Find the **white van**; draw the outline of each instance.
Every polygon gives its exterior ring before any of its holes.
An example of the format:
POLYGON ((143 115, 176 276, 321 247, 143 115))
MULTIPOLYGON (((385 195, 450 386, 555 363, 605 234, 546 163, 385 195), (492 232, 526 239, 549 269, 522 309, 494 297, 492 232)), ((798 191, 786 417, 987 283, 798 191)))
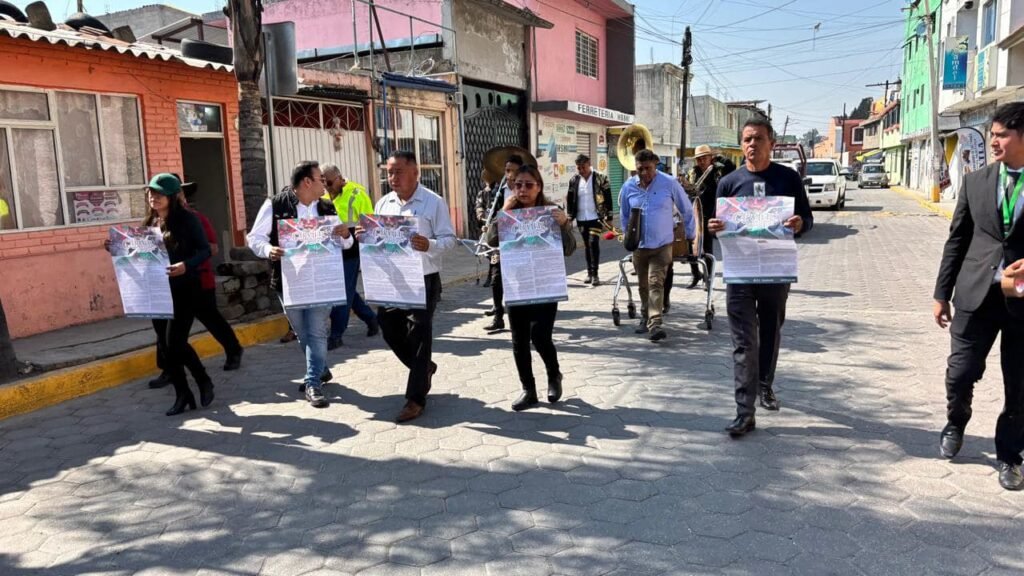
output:
POLYGON ((806 168, 806 177, 812 181, 807 188, 809 202, 812 208, 819 207, 826 207, 838 210, 845 206, 847 183, 838 162, 832 159, 818 158, 807 159, 806 168))

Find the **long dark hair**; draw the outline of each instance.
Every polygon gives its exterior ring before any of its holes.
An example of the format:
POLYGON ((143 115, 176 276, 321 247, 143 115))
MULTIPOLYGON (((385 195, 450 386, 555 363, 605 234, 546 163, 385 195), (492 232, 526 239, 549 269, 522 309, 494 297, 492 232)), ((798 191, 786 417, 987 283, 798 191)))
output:
MULTIPOLYGON (((175 227, 180 216, 186 212, 186 209, 180 200, 179 195, 176 194, 171 196, 167 196, 169 203, 167 217, 161 222, 159 227, 162 233, 165 245, 169 248, 175 248, 177 245, 177 240, 171 232, 175 227)), ((147 214, 143 222, 144 226, 151 227, 155 225, 159 218, 159 216, 152 206, 147 206, 147 214)))
POLYGON ((523 174, 529 175, 536 180, 540 189, 535 202, 536 206, 544 206, 548 204, 547 200, 544 194, 544 181, 538 169, 534 165, 524 164, 516 172, 516 176, 523 174))

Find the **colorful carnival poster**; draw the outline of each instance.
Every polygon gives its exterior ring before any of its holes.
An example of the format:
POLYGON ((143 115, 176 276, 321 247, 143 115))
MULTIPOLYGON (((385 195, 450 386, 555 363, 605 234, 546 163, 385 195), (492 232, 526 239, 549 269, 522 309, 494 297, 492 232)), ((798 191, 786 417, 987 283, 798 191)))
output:
POLYGON ((784 227, 783 223, 794 215, 794 199, 789 197, 767 197, 743 196, 741 197, 719 198, 717 202, 717 218, 725 221, 726 229, 717 234, 723 253, 723 278, 726 283, 791 283, 797 281, 798 273, 797 249, 792 230, 784 227))
POLYGON ((426 309, 426 291, 424 278, 423 257, 411 244, 411 237, 417 233, 418 223, 415 217, 395 216, 363 215, 358 222, 365 232, 359 239, 360 261, 364 291, 364 299, 370 304, 409 309, 426 309))
POLYGON ((281 260, 283 307, 291 309, 344 305, 347 299, 342 252, 342 239, 334 235, 334 228, 341 223, 335 215, 311 219, 283 219, 278 221, 279 245, 285 252, 281 260))
POLYGON ((173 306, 167 269, 171 263, 159 228, 141 227, 126 225, 117 225, 109 229, 110 250, 116 279, 121 297, 125 316, 137 318, 155 318, 168 319, 173 318, 173 306))
POLYGON ((552 215, 552 207, 536 207, 500 212, 497 221, 499 237, 500 260, 505 302, 507 306, 563 301, 568 300, 568 294, 561 231, 552 215))

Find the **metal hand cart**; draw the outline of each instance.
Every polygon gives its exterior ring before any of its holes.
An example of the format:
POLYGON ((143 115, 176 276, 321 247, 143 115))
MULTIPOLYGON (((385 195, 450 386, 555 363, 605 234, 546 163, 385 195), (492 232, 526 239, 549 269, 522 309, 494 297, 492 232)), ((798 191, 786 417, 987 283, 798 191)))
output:
MULTIPOLYGON (((697 226, 696 253, 673 258, 673 263, 679 262, 687 264, 696 263, 704 277, 703 286, 705 293, 705 308, 703 328, 708 331, 712 329, 715 312, 713 297, 717 262, 713 254, 704 254, 704 234, 702 229, 703 221, 699 198, 693 201, 694 209, 694 216, 697 226)), ((627 296, 627 314, 630 319, 635 319, 637 315, 637 309, 633 297, 633 292, 626 267, 627 263, 632 264, 632 254, 619 259, 619 271, 612 297, 612 319, 615 326, 621 325, 621 315, 618 303, 620 292, 624 286, 627 296)), ((674 277, 678 277, 679 273, 674 273, 674 277)))

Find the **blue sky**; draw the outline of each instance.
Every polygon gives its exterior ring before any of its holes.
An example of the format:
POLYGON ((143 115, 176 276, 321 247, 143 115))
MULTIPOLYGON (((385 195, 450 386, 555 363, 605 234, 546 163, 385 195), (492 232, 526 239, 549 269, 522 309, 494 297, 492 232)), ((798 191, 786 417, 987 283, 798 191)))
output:
MULTIPOLYGON (((864 86, 895 79, 900 75, 904 15, 900 10, 907 0, 636 0, 636 63, 681 62, 681 33, 690 24, 694 39, 693 94, 709 94, 733 100, 765 99, 773 105, 777 128, 781 131, 786 115, 790 116, 789 133, 798 135, 813 127, 823 132, 830 116, 841 114, 844 101, 852 108, 865 96, 881 97, 883 89, 864 86)), ((85 0, 86 11, 97 14, 157 3, 153 0, 85 0)), ((224 0, 177 0, 168 3, 188 11, 203 12, 220 9, 224 0)), ((75 0, 47 0, 55 19, 75 10, 75 0)), ((14 0, 22 8, 32 0, 14 0)))

